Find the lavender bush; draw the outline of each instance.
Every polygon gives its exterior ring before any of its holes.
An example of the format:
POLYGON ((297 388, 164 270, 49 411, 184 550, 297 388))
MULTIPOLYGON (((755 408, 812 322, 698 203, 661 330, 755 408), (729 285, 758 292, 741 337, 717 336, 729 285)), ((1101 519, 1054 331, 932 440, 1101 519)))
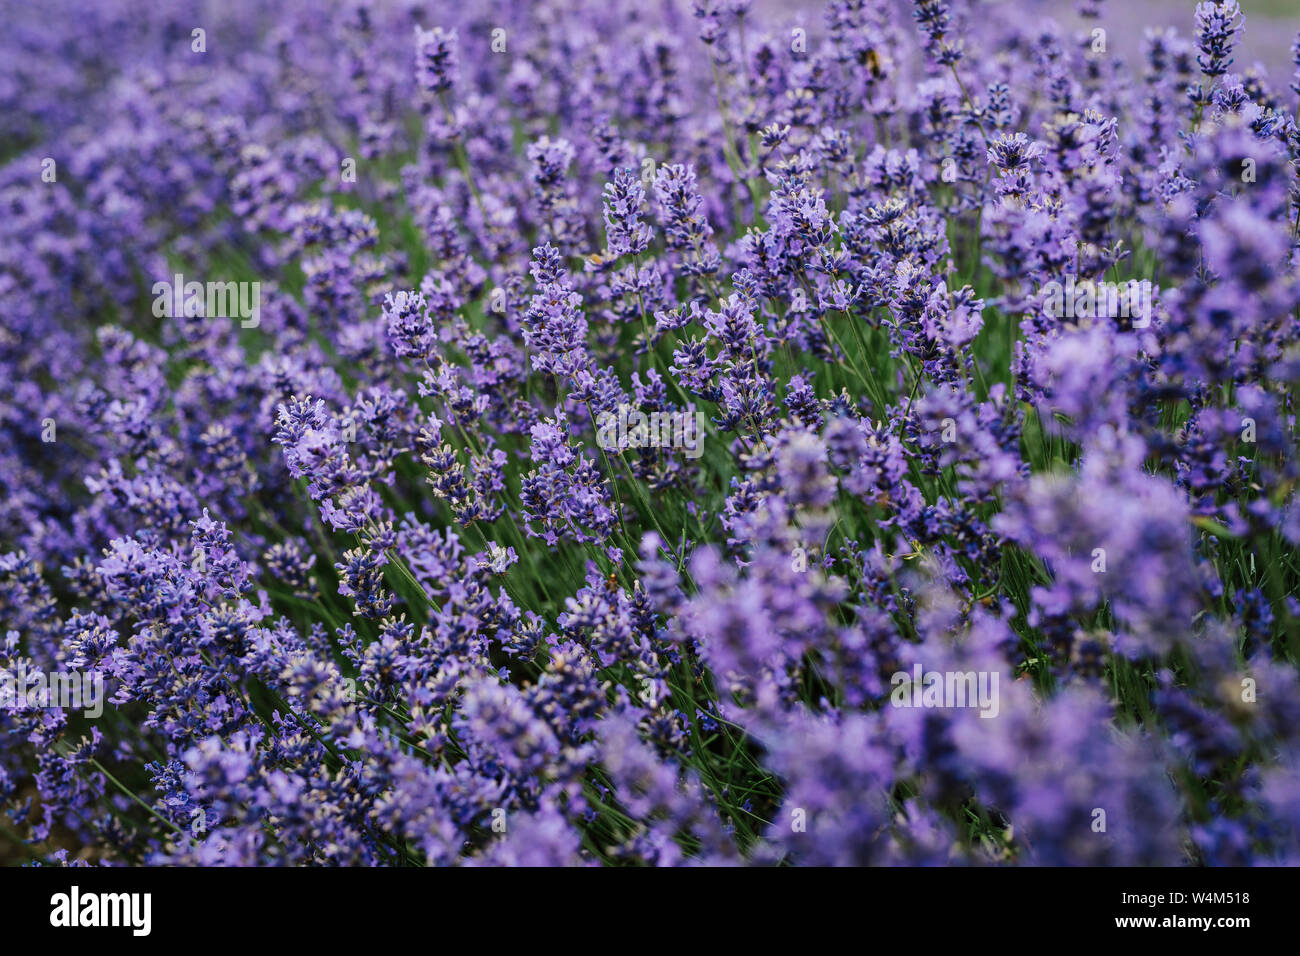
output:
POLYGON ((1273 77, 1238 60, 1245 22, 1235 0, 1200 3, 1173 27, 1151 26, 1126 59, 1101 0, 1071 6, 970 0, 834 0, 804 16, 734 0, 373 3, 3 2, 0 92, 0 426, 1 854, 42 864, 478 865, 721 864, 1300 864, 1300 532, 1295 395, 1300 379, 1300 73, 1273 77))

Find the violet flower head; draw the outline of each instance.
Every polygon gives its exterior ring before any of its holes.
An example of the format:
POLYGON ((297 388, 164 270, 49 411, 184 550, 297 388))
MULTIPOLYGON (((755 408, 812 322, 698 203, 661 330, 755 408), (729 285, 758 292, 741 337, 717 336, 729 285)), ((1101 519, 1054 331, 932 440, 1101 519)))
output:
POLYGON ((951 14, 949 5, 943 0, 913 0, 915 8, 912 14, 923 36, 927 52, 939 63, 944 66, 952 66, 961 60, 963 54, 960 41, 954 44, 949 41, 951 26, 951 14))
POLYGON ((1204 75, 1212 79, 1224 75, 1233 61, 1232 52, 1241 32, 1243 19, 1238 0, 1203 0, 1195 8, 1196 40, 1199 51, 1197 61, 1204 75))
POLYGON ((603 194, 607 249, 609 256, 616 259, 627 255, 637 256, 645 252, 652 238, 651 227, 641 220, 644 213, 645 191, 642 182, 630 168, 616 170, 613 180, 606 184, 603 194))
POLYGON ((415 31, 416 63, 415 73, 417 88, 427 95, 434 96, 444 93, 455 85, 459 62, 457 29, 445 30, 439 25, 427 30, 416 26, 415 31))

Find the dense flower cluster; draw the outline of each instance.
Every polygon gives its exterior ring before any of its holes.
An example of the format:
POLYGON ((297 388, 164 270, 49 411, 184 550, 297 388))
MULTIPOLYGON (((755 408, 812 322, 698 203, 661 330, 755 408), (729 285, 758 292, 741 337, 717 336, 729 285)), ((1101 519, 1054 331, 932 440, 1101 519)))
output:
POLYGON ((1238 0, 1205 1, 1122 57, 1099 0, 1044 20, 1042 5, 945 0, 833 0, 805 16, 742 0, 320 3, 3 2, 0 216, 0 670, 103 675, 103 715, 11 701, 0 709, 0 856, 52 864, 1300 864, 1300 485, 1295 398, 1300 381, 1300 76, 1243 66, 1238 0), (681 424, 699 414, 699 453, 683 448, 681 424), (628 426, 606 443, 598 421, 628 426))

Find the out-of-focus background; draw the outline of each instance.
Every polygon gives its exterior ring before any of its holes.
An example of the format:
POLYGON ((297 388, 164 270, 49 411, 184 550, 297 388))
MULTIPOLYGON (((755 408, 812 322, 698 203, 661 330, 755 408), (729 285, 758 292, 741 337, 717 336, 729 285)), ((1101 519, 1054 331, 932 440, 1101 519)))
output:
MULTIPOLYGON (((1288 77, 1293 68, 1290 49, 1300 28, 1300 0, 1239 0, 1246 19, 1245 34, 1237 53, 1234 71, 1243 71, 1257 64, 1264 66, 1275 81, 1288 77)), ((1174 27, 1184 36, 1192 36, 1197 0, 1103 0, 1101 25, 1108 30, 1107 40, 1114 50, 1126 56, 1137 55, 1144 30, 1149 27, 1174 27)), ((819 0, 756 0, 754 8, 764 19, 788 17, 790 22, 819 26, 824 3, 819 0)), ((1077 24, 1080 18, 1076 14, 1077 0, 1015 0, 1022 7, 1036 8, 1044 18, 1051 17, 1063 23, 1077 24)), ((980 5, 998 6, 1014 0, 977 0, 980 5)), ((686 6, 690 0, 680 0, 686 6)))
MULTIPOLYGON (((1263 65, 1276 81, 1291 73, 1291 46, 1300 27, 1300 0, 1239 0, 1246 22, 1245 33, 1237 52, 1233 70, 1239 72, 1258 64, 1263 65)), ((1136 51, 1144 28, 1151 26, 1173 26, 1182 34, 1191 36, 1194 24, 1195 0, 1105 0, 1103 9, 1106 25, 1117 50, 1129 55, 1136 51)), ((1041 0, 1044 13, 1065 20, 1076 4, 1072 0, 1041 0)))

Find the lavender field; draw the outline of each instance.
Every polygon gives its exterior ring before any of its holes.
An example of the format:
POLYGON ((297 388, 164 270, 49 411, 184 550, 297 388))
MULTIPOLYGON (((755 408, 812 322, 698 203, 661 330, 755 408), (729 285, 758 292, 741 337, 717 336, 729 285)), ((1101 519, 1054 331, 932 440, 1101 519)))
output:
POLYGON ((1300 865, 1300 518, 1296 396, 1300 381, 1300 16, 1279 3, 965 0, 423 2, 0 0, 0 840, 0 863, 43 866, 1300 865))

